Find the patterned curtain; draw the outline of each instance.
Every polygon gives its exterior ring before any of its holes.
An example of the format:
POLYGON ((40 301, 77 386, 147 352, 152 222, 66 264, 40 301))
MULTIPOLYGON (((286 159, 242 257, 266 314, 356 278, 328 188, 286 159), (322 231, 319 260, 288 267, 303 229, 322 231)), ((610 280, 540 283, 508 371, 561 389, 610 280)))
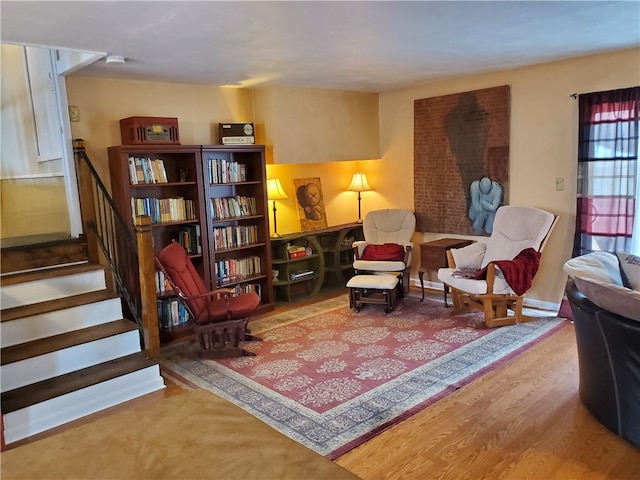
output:
POLYGON ((634 224, 638 224, 636 217, 638 193, 638 148, 640 109, 640 87, 579 95, 578 181, 576 226, 573 253, 573 257, 594 251, 631 251, 634 224))

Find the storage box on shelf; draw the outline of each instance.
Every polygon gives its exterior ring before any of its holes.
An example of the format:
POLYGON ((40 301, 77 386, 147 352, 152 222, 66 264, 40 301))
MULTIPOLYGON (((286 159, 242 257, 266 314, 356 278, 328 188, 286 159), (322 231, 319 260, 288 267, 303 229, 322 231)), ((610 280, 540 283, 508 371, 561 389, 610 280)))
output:
POLYGON ((314 231, 294 233, 271 239, 271 247, 275 297, 279 301, 292 302, 308 296, 317 295, 323 287, 337 287, 344 288, 348 279, 353 275, 352 263, 353 257, 351 242, 363 238, 361 224, 352 224, 340 225, 314 231))
POLYGON ((261 304, 256 312, 260 313, 273 308, 273 292, 271 270, 271 251, 269 241, 268 208, 266 192, 265 148, 261 145, 210 145, 202 147, 202 169, 204 177, 204 201, 207 212, 208 255, 211 260, 211 277, 219 287, 232 288, 237 292, 254 291, 261 296, 261 304))
MULTIPOLYGON (((152 220, 152 233, 154 241, 154 248, 158 251, 173 240, 180 241, 189 253, 195 266, 204 279, 210 280, 210 262, 208 250, 201 247, 206 244, 206 212, 204 200, 201 145, 121 145, 108 148, 112 197, 121 216, 132 231, 136 215, 149 215, 152 220)), ((159 299, 159 327, 161 331, 161 341, 166 341, 184 333, 185 329, 175 317, 174 299, 171 292, 158 291, 159 299)), ((129 286, 135 292, 138 286, 129 286)))

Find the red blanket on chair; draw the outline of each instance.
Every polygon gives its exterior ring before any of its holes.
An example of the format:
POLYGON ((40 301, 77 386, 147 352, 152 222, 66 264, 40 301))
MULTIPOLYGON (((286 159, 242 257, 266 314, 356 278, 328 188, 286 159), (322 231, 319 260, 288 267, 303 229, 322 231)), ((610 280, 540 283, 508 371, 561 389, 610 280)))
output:
MULTIPOLYGON (((498 260, 491 262, 499 267, 503 273, 506 281, 513 291, 518 295, 523 295, 530 287, 539 267, 541 253, 531 248, 527 248, 519 253, 513 260, 498 260)), ((486 278, 486 267, 476 275, 475 279, 482 279, 486 278)))

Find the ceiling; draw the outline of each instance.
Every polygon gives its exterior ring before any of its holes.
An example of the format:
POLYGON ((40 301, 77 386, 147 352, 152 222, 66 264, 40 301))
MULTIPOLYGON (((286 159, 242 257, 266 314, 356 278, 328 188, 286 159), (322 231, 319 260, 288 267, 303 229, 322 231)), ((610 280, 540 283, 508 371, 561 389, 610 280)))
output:
POLYGON ((640 1, 364 1, 257 1, 13 1, 1 0, 1 42, 105 53, 125 57, 126 64, 108 64, 102 59, 79 71, 76 75, 136 80, 250 87, 264 85, 311 87, 372 92, 379 92, 457 76, 510 68, 602 52, 640 46, 640 1))

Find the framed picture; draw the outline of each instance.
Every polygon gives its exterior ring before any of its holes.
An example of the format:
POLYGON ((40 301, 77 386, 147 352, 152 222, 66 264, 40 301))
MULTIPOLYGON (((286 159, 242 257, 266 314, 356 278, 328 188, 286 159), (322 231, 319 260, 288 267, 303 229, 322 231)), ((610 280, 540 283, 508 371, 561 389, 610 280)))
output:
POLYGON ((296 202, 298 215, 301 227, 301 231, 307 231, 321 229, 327 227, 327 222, 320 178, 310 178, 294 179, 294 190, 296 194, 296 202))

